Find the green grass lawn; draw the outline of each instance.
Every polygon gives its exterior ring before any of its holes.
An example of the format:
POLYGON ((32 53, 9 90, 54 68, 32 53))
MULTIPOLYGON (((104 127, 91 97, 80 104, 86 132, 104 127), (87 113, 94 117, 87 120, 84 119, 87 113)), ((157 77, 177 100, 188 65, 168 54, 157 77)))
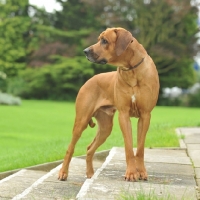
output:
MULTIPOLYGON (((56 160, 63 159, 67 147, 70 141, 72 132, 73 123, 75 115, 74 107, 74 103, 64 102, 43 101, 29 100, 23 100, 22 105, 20 106, 0 106, 0 172, 37 164, 56 160)), ((165 107, 156 107, 152 113, 151 125, 146 140, 146 147, 173 147, 179 145, 175 130, 176 127, 191 126, 200 126, 200 108, 165 107)), ((103 145, 97 150, 103 150, 112 148, 114 146, 124 146, 121 132, 117 120, 117 114, 115 117, 115 124, 111 135, 103 145)), ((89 128, 83 133, 83 134, 76 147, 75 154, 73 155, 82 155, 86 153, 86 148, 95 136, 96 128, 89 128)), ((136 127, 137 119, 132 118, 132 121, 134 137, 134 144, 136 140, 136 127)))

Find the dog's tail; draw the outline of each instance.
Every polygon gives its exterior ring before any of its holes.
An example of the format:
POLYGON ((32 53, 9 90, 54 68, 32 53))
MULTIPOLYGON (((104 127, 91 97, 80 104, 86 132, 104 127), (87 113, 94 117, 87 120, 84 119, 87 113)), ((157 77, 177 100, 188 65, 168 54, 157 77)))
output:
POLYGON ((89 124, 89 125, 91 128, 95 127, 96 124, 94 123, 92 119, 90 119, 89 124))

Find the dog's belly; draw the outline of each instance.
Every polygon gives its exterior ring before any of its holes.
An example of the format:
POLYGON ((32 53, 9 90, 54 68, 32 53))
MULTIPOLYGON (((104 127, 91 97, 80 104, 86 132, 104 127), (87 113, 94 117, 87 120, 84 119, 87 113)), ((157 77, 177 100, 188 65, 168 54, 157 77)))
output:
POLYGON ((102 111, 106 113, 107 115, 112 116, 113 116, 116 111, 117 110, 115 106, 103 106, 99 109, 102 111))

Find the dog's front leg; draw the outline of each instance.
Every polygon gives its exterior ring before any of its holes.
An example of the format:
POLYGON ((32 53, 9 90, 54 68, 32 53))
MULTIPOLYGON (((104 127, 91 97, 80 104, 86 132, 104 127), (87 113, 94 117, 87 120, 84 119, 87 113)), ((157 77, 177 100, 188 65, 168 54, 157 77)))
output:
POLYGON ((141 113, 141 115, 138 121, 137 136, 137 145, 136 162, 137 170, 139 173, 140 179, 145 180, 147 180, 148 175, 147 174, 144 164, 144 149, 146 134, 148 130, 150 122, 150 120, 151 116, 149 112, 145 113, 141 113))
POLYGON ((125 175, 125 180, 130 181, 134 181, 138 180, 139 176, 139 173, 138 173, 136 168, 134 155, 133 148, 132 134, 132 130, 130 118, 128 112, 119 112, 119 122, 121 130, 123 134, 124 141, 125 147, 126 159, 127 167, 125 175))

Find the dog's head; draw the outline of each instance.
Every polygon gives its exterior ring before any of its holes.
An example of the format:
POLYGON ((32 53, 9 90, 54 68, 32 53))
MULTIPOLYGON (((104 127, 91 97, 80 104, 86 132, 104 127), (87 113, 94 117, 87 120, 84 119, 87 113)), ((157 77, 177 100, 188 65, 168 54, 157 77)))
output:
POLYGON ((84 52, 88 60, 95 63, 102 64, 111 63, 111 64, 115 63, 118 59, 118 57, 122 55, 126 50, 129 45, 133 40, 133 37, 131 33, 126 30, 122 28, 109 28, 100 34, 100 35, 97 43, 85 49, 84 52))

